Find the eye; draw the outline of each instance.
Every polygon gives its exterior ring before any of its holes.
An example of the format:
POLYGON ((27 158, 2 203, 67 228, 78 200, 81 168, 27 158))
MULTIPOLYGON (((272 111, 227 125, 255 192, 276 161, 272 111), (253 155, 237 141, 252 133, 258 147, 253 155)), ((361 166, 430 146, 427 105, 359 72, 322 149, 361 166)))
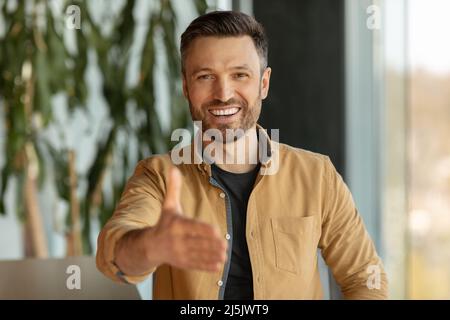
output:
POLYGON ((243 79, 248 77, 248 74, 244 73, 236 73, 235 75, 234 73, 234 78, 239 79, 243 79))
POLYGON ((200 75, 196 78, 199 80, 208 80, 213 79, 213 75, 209 74, 202 74, 204 75, 200 75))

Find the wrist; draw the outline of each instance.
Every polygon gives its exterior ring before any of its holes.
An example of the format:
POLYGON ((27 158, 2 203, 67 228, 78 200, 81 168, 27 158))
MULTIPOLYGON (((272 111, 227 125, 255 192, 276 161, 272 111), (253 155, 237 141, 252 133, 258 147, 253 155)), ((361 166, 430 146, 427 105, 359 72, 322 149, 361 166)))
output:
POLYGON ((149 227, 144 229, 142 234, 143 238, 143 247, 145 260, 147 265, 156 266, 156 267, 167 262, 164 256, 163 252, 165 251, 162 246, 162 242, 161 238, 157 233, 155 227, 149 227))

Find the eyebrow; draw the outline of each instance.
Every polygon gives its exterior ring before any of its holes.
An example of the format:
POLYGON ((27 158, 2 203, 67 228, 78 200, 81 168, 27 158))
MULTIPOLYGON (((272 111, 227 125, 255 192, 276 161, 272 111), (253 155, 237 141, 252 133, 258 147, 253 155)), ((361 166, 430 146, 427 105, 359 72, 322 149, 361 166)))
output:
POLYGON ((250 67, 246 64, 241 65, 232 67, 231 68, 231 69, 238 70, 246 70, 251 72, 252 71, 250 67))
MULTIPOLYGON (((243 70, 253 73, 251 69, 247 64, 243 64, 243 65, 234 66, 229 69, 236 70, 243 70)), ((213 69, 206 67, 201 67, 203 68, 198 68, 193 70, 192 76, 194 76, 199 73, 202 72, 213 72, 213 69)))

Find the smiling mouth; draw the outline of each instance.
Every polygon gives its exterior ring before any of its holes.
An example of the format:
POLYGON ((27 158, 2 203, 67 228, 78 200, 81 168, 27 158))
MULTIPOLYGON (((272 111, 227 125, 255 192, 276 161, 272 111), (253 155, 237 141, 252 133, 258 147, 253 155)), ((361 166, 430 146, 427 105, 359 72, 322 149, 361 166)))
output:
POLYGON ((230 108, 212 109, 207 110, 214 116, 219 117, 223 117, 232 116, 236 114, 240 111, 241 108, 237 107, 230 107, 230 108))

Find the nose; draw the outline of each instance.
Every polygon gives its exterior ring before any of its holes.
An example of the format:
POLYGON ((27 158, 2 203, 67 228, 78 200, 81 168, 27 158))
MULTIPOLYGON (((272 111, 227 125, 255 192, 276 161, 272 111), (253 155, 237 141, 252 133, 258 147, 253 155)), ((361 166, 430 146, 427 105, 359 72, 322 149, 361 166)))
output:
POLYGON ((234 88, 233 88, 231 83, 230 83, 225 79, 219 79, 219 80, 215 82, 214 91, 214 98, 223 102, 225 102, 232 98, 234 94, 234 88))

